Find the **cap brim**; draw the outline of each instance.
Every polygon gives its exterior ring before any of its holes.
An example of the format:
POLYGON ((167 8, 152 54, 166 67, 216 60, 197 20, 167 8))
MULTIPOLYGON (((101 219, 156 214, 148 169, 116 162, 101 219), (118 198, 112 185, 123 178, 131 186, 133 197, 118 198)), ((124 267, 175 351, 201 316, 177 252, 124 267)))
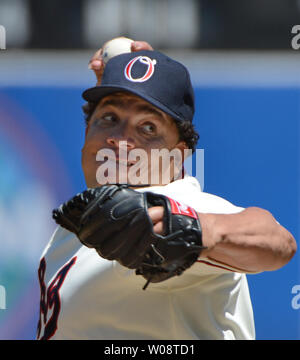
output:
POLYGON ((95 102, 99 102, 104 97, 117 92, 128 92, 140 97, 141 98, 169 115, 174 118, 181 121, 184 119, 154 98, 140 91, 135 91, 131 88, 109 85, 101 85, 88 89, 83 92, 82 97, 87 101, 95 102))

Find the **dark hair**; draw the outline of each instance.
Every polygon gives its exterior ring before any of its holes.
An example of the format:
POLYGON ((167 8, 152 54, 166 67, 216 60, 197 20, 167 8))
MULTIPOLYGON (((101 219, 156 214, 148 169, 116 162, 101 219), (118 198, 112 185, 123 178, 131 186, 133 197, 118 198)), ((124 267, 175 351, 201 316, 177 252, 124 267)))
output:
MULTIPOLYGON (((188 120, 184 121, 180 121, 175 119, 173 119, 178 129, 180 140, 185 142, 189 150, 190 148, 194 154, 194 150, 195 151, 197 143, 199 139, 199 135, 196 131, 193 124, 189 121, 188 120)), ((84 113, 86 127, 90 120, 92 115, 98 104, 99 103, 93 102, 88 102, 82 106, 82 109, 84 113)))

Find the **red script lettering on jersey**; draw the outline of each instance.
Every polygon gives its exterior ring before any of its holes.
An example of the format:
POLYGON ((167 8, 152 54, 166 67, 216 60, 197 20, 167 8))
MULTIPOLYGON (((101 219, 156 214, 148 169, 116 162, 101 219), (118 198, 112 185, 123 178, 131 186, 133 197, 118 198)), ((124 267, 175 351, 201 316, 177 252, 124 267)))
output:
POLYGON ((38 274, 40 286, 41 295, 40 302, 40 316, 38 324, 37 333, 37 340, 47 340, 51 338, 55 333, 57 329, 57 322, 61 307, 60 296, 59 291, 71 267, 75 264, 77 258, 75 255, 68 263, 64 265, 61 269, 56 275, 47 289, 44 280, 46 268, 46 263, 45 258, 41 258, 38 274), (48 318, 48 311, 52 309, 52 314, 50 318, 48 318), (43 326, 44 332, 41 337, 41 332, 43 326))

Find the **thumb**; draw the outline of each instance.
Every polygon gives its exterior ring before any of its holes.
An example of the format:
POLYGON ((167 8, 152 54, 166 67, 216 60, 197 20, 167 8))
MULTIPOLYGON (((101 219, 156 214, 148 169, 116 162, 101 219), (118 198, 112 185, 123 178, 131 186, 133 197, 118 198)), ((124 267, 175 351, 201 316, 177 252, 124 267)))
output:
POLYGON ((93 70, 97 80, 97 86, 101 84, 101 81, 104 69, 104 64, 102 56, 102 48, 95 53, 89 62, 88 67, 89 69, 93 70))

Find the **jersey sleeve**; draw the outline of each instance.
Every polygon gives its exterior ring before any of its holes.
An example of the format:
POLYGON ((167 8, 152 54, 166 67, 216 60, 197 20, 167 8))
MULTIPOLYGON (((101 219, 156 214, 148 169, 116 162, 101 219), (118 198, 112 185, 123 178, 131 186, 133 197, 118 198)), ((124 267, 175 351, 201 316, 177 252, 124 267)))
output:
POLYGON ((256 274, 260 272, 256 272, 246 271, 242 269, 236 268, 227 264, 220 262, 210 258, 199 258, 192 266, 190 270, 192 274, 197 275, 207 275, 229 273, 237 273, 252 274, 256 274))

